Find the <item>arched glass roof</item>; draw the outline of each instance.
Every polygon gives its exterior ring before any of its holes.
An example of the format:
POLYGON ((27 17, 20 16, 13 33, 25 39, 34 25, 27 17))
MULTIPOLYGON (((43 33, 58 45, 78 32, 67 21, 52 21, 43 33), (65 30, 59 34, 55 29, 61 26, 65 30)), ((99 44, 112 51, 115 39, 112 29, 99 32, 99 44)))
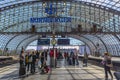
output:
MULTIPOLYGON (((56 31, 65 32, 66 29, 68 32, 74 30, 78 27, 79 23, 80 25, 81 23, 83 30, 91 31, 90 30, 94 24, 98 26, 97 27, 103 30, 103 32, 120 32, 120 27, 119 29, 120 21, 119 23, 120 18, 119 14, 120 12, 112 11, 111 12, 112 7, 109 9, 105 8, 107 7, 102 7, 102 9, 100 5, 98 8, 96 5, 92 6, 94 4, 88 4, 83 2, 87 2, 88 2, 97 4, 98 2, 101 6, 103 4, 101 3, 105 3, 109 0, 105 0, 104 2, 101 0, 81 0, 82 2, 67 2, 67 0, 65 5, 63 1, 58 2, 56 6, 56 4, 57 3, 53 2, 53 5, 58 8, 58 12, 57 12, 56 16, 67 17, 71 17, 72 19, 72 23, 54 23, 55 29, 56 31)), ((16 0, 10 0, 8 0, 1 1, 1 5, 0 5, 1 7, 5 4, 8 6, 7 7, 1 8, 0 9, 1 9, 0 14, 0 31, 5 32, 23 32, 28 31, 29 33, 32 23, 30 23, 30 18, 33 17, 46 17, 47 15, 45 12, 45 3, 40 2, 42 1, 36 2, 34 1, 39 1, 37 0, 20 0, 16 2, 16 0), (12 2, 13 4, 14 2, 14 7, 12 3, 11 6, 7 5, 12 2), (32 1, 35 3, 29 3, 30 2, 28 1, 32 1), (28 3, 24 4, 22 3, 24 2, 28 2, 28 3), (17 4, 17 3, 21 3, 22 4, 17 4), (2 5, 2 2, 4 2, 4 4, 3 3, 2 5), (8 1, 10 3, 7 3, 8 1)), ((52 27, 51 23, 40 23, 35 24, 35 25, 37 29, 37 32, 41 32, 52 31, 52 27), (45 28, 46 27, 48 28, 45 28)), ((119 4, 119 0, 118 2, 113 0, 114 3, 119 4)), ((111 0, 110 4, 112 2, 111 0)), ((108 5, 110 5, 109 3, 108 5)))
POLYGON ((24 46, 26 47, 29 43, 38 38, 38 36, 43 34, 47 34, 47 32, 52 32, 54 26, 55 32, 57 32, 66 33, 67 36, 71 37, 76 38, 84 42, 90 47, 92 52, 94 52, 93 50, 97 51, 98 49, 97 43, 98 45, 99 43, 99 48, 101 53, 106 52, 104 51, 112 52, 110 53, 114 56, 120 56, 119 52, 120 48, 120 35, 119 37, 120 29, 120 0, 58 0, 56 4, 56 0, 51 0, 53 1, 47 0, 0 0, 0 45, 0 49, 5 50, 8 48, 11 50, 20 50, 21 47, 24 46), (46 17, 49 15, 45 13, 46 4, 52 2, 53 7, 56 7, 57 9, 57 13, 53 16, 66 17, 71 17, 71 22, 65 23, 30 23, 30 18, 33 17, 46 17), (78 26, 81 25, 83 31, 90 32, 94 25, 97 26, 98 32, 100 29, 102 33, 96 34, 86 33, 84 34, 79 32, 78 30, 78 26), (36 32, 45 32, 43 33, 35 34, 29 33, 31 34, 22 34, 22 33, 31 31, 31 25, 35 25, 36 29, 36 32), (73 32, 75 33, 67 34, 66 32, 73 32), (12 33, 10 32, 14 32, 14 34, 12 33), (19 33, 20 31, 20 34, 16 34, 19 33))
POLYGON ((83 1, 92 3, 100 5, 105 6, 109 8, 115 9, 119 11, 120 11, 120 0, 76 0, 79 1, 83 1))
MULTIPOLYGON (((105 6, 109 8, 115 9, 119 11, 120 11, 120 0, 74 0, 76 1, 80 1, 92 3, 100 5, 105 6)), ((40 1, 38 0, 0 0, 0 5, 2 6, 6 6, 18 3, 26 2, 33 1, 40 1)))

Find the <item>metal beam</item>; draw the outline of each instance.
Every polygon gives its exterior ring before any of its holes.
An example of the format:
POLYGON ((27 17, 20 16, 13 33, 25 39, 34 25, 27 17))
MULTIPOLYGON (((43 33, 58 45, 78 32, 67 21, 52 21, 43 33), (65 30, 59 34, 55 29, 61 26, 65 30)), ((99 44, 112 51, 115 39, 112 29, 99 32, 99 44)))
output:
MULTIPOLYGON (((95 47, 96 49, 96 47, 92 41, 87 38, 83 36, 79 36, 79 38, 73 37, 75 36, 69 36, 77 39, 78 39, 82 41, 87 44, 88 48, 89 47, 91 54, 92 52, 92 50, 89 45, 86 41, 80 39, 80 37, 85 39, 86 40, 90 41, 93 45, 95 47)), ((78 36, 77 34, 76 36, 78 36)))
POLYGON ((25 46, 25 50, 29 44, 30 43, 35 40, 38 40, 36 39, 32 40, 30 40, 25 46))
MULTIPOLYGON (((89 39, 83 36, 80 36, 86 39, 92 43, 96 50, 97 50, 97 48, 95 44, 89 39)), ((89 47, 91 51, 92 54, 93 54, 92 51, 93 52, 91 47, 89 47)), ((94 56, 95 55, 93 55, 93 56, 94 56)))
POLYGON ((17 25, 28 22, 30 20, 25 20, 27 21, 21 21, 21 22, 10 25, 7 27, 3 27, 0 31, 0 32, 4 32, 3 31, 16 26, 17 25))
POLYGON ((102 39, 100 39, 102 38, 96 35, 94 36, 97 37, 103 44, 105 47, 107 53, 108 51, 107 46, 106 45, 102 39))
MULTIPOLYGON (((33 37, 35 35, 31 35, 33 36, 30 36, 26 38, 19 43, 16 48, 16 52, 18 48, 21 43, 26 40, 33 37)), ((80 40, 87 44, 87 45, 90 49, 91 53, 92 52, 90 46, 88 45, 89 44, 84 41, 80 39, 78 40, 80 40)), ((35 37, 35 39, 28 42, 28 44, 26 44, 26 48, 27 47, 29 43, 37 39, 35 37)), ((84 37, 85 36, 80 36, 78 37, 83 37, 85 39, 86 39, 91 42, 91 40, 89 40, 89 39, 84 37)), ((71 37, 76 38, 76 37, 71 36, 71 37)), ((93 44, 95 47, 95 48, 97 47, 93 44)), ((77 39, 78 39, 78 38, 77 37, 77 39)), ((93 43, 93 42, 92 41, 92 43, 93 43)))
POLYGON ((92 40, 89 39, 84 36, 81 36, 91 42, 95 47, 96 50, 97 48, 97 47, 92 40))
POLYGON ((34 34, 32 35, 28 37, 27 37, 21 41, 20 41, 15 50, 15 54, 17 51, 17 49, 20 44, 25 40, 30 38, 34 36, 34 34))
MULTIPOLYGON (((71 3, 76 2, 77 2, 84 5, 92 7, 99 8, 102 10, 105 10, 109 12, 114 13, 118 15, 120 15, 120 11, 118 11, 114 9, 101 5, 88 2, 83 1, 71 0, 56 0, 58 1, 54 0, 51 0, 51 2, 62 2, 60 1, 67 2, 73 2, 71 3)), ((35 1, 36 0, 27 2, 18 3, 14 4, 0 8, 0 11, 9 10, 9 9, 21 6, 31 4, 40 2, 44 2, 49 1, 50 3, 50 0, 43 0, 37 1, 39 0, 35 1)))
MULTIPOLYGON (((84 34, 89 34, 94 35, 105 34, 103 35, 108 34, 120 34, 120 32, 94 32, 82 31, 80 32, 76 31, 72 31, 70 32, 55 32, 56 35, 60 35, 64 34, 62 35, 71 34, 77 34, 75 35, 84 34)), ((0 32, 0 34, 41 34, 52 35, 52 32, 32 32, 28 31, 30 32, 24 31, 26 32, 0 32)))
MULTIPOLYGON (((120 45, 120 39, 116 34, 112 35, 115 36, 115 37, 119 43, 120 45)), ((117 52, 118 56, 120 55, 119 52, 120 51, 117 51, 118 53, 117 52)), ((115 49, 119 50, 120 48, 119 49, 117 48, 115 49)))
POLYGON ((16 35, 12 37, 6 44, 4 48, 3 55, 5 52, 5 50, 10 41, 11 41, 16 37, 19 35, 16 35))

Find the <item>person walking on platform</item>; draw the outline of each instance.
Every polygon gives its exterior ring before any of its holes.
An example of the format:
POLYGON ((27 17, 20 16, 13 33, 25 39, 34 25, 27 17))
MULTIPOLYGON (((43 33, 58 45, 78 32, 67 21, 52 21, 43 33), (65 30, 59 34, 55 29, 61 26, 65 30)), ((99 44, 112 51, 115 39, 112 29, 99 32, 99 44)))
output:
POLYGON ((112 65, 111 58, 111 57, 108 52, 105 52, 104 54, 104 58, 102 62, 104 66, 105 76, 105 80, 108 80, 108 71, 111 77, 111 80, 113 80, 113 76, 110 69, 112 66, 111 67, 110 64, 112 65))

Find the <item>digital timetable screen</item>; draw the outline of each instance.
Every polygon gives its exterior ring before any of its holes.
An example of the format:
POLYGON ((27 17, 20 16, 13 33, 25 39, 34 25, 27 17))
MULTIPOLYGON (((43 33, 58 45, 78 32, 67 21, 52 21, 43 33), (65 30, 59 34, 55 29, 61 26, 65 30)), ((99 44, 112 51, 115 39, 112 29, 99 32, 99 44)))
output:
POLYGON ((57 42, 58 45, 70 45, 70 39, 58 39, 57 42))
POLYGON ((38 39, 37 45, 50 45, 50 39, 38 39))

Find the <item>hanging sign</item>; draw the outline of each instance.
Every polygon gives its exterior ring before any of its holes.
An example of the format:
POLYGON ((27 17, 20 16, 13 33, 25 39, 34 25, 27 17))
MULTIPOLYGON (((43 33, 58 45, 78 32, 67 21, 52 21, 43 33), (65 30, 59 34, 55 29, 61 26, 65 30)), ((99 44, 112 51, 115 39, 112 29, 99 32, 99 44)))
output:
POLYGON ((62 17, 58 16, 60 17, 56 16, 55 17, 57 10, 57 9, 53 7, 52 3, 48 4, 48 5, 45 9, 45 13, 49 16, 47 17, 42 17, 38 18, 36 17, 30 18, 30 23, 45 23, 58 22, 62 22, 60 23, 65 22, 71 22, 71 17, 62 17))

